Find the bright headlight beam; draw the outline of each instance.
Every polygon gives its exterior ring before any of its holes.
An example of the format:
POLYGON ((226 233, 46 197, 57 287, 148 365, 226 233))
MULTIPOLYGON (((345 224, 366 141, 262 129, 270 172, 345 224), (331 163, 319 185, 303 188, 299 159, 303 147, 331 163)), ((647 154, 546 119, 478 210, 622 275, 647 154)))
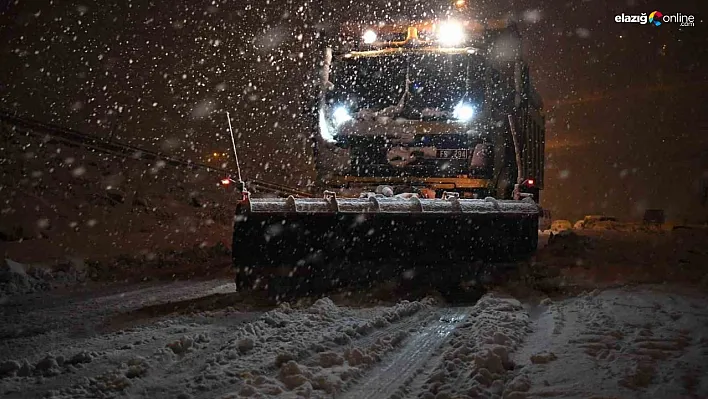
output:
POLYGON ((465 34, 463 26, 459 23, 455 21, 448 21, 441 24, 438 28, 437 37, 440 44, 444 46, 453 47, 462 44, 465 38, 465 34))
POLYGON ((365 44, 373 44, 377 39, 377 33, 370 29, 364 32, 362 36, 362 39, 365 44))
POLYGON ((471 120, 475 115, 475 108, 471 104, 460 102, 454 107, 453 112, 453 117, 458 120, 462 122, 467 122, 471 120))
POLYGON ((332 119, 335 126, 339 126, 346 122, 351 120, 352 118, 347 108, 343 106, 337 106, 334 110, 332 114, 332 119))

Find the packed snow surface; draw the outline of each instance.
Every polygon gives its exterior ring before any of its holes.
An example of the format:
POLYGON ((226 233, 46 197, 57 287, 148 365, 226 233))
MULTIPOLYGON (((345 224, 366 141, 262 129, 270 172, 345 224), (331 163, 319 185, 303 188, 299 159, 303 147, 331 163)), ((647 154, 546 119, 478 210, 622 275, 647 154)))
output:
POLYGON ((647 397, 668 398, 708 396, 708 338, 706 334, 708 323, 708 303, 704 295, 671 293, 657 287, 651 288, 613 289, 604 291, 596 290, 577 297, 557 302, 546 300, 530 311, 533 315, 532 331, 522 348, 512 356, 518 367, 517 377, 525 382, 526 392, 531 397, 647 397))
POLYGON ((708 339, 704 334, 708 321, 707 300, 698 295, 669 293, 655 287, 598 290, 567 299, 520 300, 500 292, 488 293, 470 307, 447 307, 431 299, 364 308, 344 307, 325 297, 306 305, 282 304, 266 312, 240 312, 231 308, 170 317, 154 322, 84 339, 79 336, 56 350, 3 360, 0 364, 0 392, 7 398, 51 397, 56 398, 130 397, 173 398, 291 398, 372 397, 468 398, 587 397, 705 397, 708 393, 708 339))

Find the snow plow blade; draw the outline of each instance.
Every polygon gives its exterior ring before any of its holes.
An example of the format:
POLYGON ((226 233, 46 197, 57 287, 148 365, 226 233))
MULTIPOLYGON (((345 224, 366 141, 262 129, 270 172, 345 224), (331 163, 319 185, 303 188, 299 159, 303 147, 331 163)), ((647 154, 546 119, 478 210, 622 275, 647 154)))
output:
POLYGON ((319 279, 373 279, 402 272, 421 266, 435 273, 453 273, 452 266, 470 268, 477 261, 513 261, 531 255, 537 248, 539 207, 531 200, 513 201, 501 201, 490 198, 484 199, 428 199, 392 197, 338 198, 332 195, 321 198, 261 198, 249 199, 247 194, 237 207, 234 223, 233 248, 233 263, 237 273, 236 282, 242 288, 280 278, 291 278, 309 275, 319 279))

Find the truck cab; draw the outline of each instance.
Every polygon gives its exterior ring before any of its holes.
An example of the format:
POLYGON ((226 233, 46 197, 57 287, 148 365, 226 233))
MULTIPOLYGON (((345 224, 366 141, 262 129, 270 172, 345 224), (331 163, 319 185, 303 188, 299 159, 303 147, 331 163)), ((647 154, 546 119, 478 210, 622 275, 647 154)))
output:
POLYGON ((349 24, 343 25, 333 43, 325 49, 316 130, 313 135, 318 179, 328 188, 364 190, 387 184, 402 192, 419 191, 440 194, 444 191, 455 191, 465 198, 495 197, 509 200, 515 193, 526 192, 538 200, 543 183, 543 159, 544 123, 541 100, 532 87, 527 67, 521 58, 521 41, 515 24, 499 21, 484 24, 458 16, 454 18, 349 24))

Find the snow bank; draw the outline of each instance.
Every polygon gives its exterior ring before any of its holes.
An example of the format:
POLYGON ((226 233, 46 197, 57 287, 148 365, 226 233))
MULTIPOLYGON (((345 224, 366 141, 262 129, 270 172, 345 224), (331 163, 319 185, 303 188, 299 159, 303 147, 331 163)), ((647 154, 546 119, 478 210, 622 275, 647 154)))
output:
POLYGON ((220 241, 213 245, 196 245, 191 248, 179 250, 147 251, 130 255, 122 255, 99 260, 70 257, 48 264, 29 264, 17 262, 11 259, 6 259, 0 265, 0 304, 12 296, 52 290, 57 288, 72 286, 90 281, 113 282, 159 280, 173 281, 177 279, 208 275, 223 275, 224 271, 232 272, 227 262, 231 255, 230 249, 220 241))
POLYGON ((4 265, 0 266, 0 298, 15 295, 46 291, 59 286, 65 285, 69 285, 86 281, 86 271, 85 266, 82 260, 73 258, 56 264, 52 266, 23 264, 9 259, 5 259, 4 265))
POLYGON ((673 230, 674 225, 670 223, 660 224, 662 225, 640 223, 638 222, 625 222, 614 220, 580 220, 575 223, 573 228, 577 230, 608 231, 615 231, 631 233, 644 232, 660 232, 673 230))
POLYGON ((558 233, 563 231, 572 230, 573 226, 570 221, 566 220, 554 220, 551 224, 550 230, 554 233, 558 233))
POLYGON ((544 249, 555 256, 567 256, 578 257, 586 254, 593 249, 592 245, 592 241, 590 238, 577 234, 571 230, 563 230, 556 234, 551 234, 544 249))

